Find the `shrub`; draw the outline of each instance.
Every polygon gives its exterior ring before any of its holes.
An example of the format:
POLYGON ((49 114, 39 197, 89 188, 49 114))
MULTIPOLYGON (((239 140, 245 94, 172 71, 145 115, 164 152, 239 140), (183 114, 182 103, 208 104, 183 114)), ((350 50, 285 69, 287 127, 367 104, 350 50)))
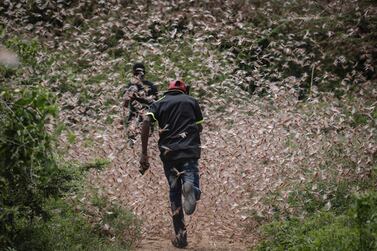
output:
POLYGON ((1 121, 2 126, 0 130, 0 189, 2 192, 0 196, 0 245, 13 243, 15 235, 17 231, 18 222, 29 221, 31 224, 36 216, 46 217, 46 213, 42 206, 43 202, 50 196, 56 196, 65 188, 59 186, 65 176, 64 171, 58 168, 54 159, 52 148, 54 139, 45 127, 49 122, 52 117, 56 116, 57 112, 52 95, 45 91, 39 88, 31 88, 22 90, 3 90, 0 101, 1 121))
POLYGON ((348 225, 350 218, 345 216, 337 217, 333 214, 328 212, 321 212, 308 219, 304 220, 297 218, 293 218, 286 221, 274 222, 266 226, 263 230, 268 238, 259 245, 256 250, 351 250, 355 250, 359 243, 358 232, 357 228, 353 228, 348 225))
POLYGON ((58 164, 54 152, 56 132, 45 128, 51 125, 51 120, 58 113, 52 95, 39 87, 31 87, 21 90, 2 89, 0 98, 0 121, 2 125, 0 130, 0 247, 10 249, 21 250, 125 250, 139 237, 139 226, 138 221, 133 214, 100 198, 104 208, 95 209, 101 213, 98 223, 84 216, 85 212, 77 210, 78 201, 74 200, 68 203, 66 195, 76 192, 84 185, 81 178, 86 171, 93 168, 100 169, 109 164, 108 160, 102 159, 97 159, 92 162, 78 166, 71 164, 58 164), (111 230, 104 233, 103 228, 93 227, 89 222, 94 222, 96 226, 105 224, 111 230), (111 243, 108 237, 115 239, 111 243))
POLYGON ((356 218, 360 231, 360 250, 377 250, 377 193, 373 192, 374 193, 367 193, 362 195, 357 199, 356 208, 356 218))
POLYGON ((52 250, 56 251, 73 250, 104 250, 109 251, 114 250, 127 250, 128 246, 123 246, 117 242, 111 242, 104 237, 95 232, 92 227, 85 218, 74 209, 72 205, 65 200, 59 199, 51 199, 46 202, 45 207, 48 212, 50 212, 50 221, 45 221, 39 218, 31 225, 25 224, 21 229, 17 236, 14 246, 15 249, 20 251, 27 250, 52 250))
POLYGON ((255 249, 259 251, 264 250, 344 250, 377 250, 377 192, 369 192, 362 195, 353 197, 353 202, 349 205, 349 209, 344 213, 339 215, 329 212, 319 211, 308 217, 303 219, 296 217, 281 221, 276 221, 263 227, 263 232, 265 239, 255 249))

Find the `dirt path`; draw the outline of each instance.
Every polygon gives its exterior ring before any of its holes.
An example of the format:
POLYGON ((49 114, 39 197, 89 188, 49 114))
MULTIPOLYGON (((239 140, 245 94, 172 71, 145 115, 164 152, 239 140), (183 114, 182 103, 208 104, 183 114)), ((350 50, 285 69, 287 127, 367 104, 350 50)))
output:
MULTIPOLYGON (((201 251, 231 251, 246 250, 245 246, 241 244, 233 244, 217 242, 212 242, 209 240, 202 240, 198 242, 191 241, 188 246, 184 250, 201 251)), ((161 238, 154 239, 144 239, 140 244, 134 251, 149 251, 153 250, 176 251, 183 249, 174 248, 169 240, 161 238)))

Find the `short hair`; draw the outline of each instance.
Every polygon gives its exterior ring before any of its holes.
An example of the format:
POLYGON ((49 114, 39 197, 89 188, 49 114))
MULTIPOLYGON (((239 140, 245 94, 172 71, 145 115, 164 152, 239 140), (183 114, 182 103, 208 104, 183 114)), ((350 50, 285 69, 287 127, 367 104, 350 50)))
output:
POLYGON ((145 75, 145 68, 145 67, 143 63, 135 63, 133 66, 133 74, 135 74, 139 71, 140 71, 144 72, 145 75))

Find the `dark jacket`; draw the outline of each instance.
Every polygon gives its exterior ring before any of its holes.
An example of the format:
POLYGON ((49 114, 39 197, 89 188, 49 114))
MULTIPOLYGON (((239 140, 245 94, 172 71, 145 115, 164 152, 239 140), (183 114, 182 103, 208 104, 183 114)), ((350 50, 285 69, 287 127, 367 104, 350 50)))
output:
POLYGON ((198 103, 194 98, 179 91, 167 91, 165 96, 151 105, 148 113, 147 114, 151 116, 151 120, 158 122, 160 129, 160 138, 158 143, 161 154, 160 155, 162 161, 170 160, 191 159, 196 159, 200 158, 201 151, 200 146, 200 135, 199 124, 203 122, 203 118, 201 110, 198 103))

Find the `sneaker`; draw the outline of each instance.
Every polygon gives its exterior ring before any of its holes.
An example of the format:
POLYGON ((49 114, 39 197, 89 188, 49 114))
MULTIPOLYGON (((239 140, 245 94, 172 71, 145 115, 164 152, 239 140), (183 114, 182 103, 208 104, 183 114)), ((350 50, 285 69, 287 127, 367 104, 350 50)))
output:
POLYGON ((182 190, 184 200, 183 201, 183 208, 185 212, 187 215, 191 215, 194 212, 196 208, 196 198, 193 184, 191 182, 187 182, 183 184, 183 192, 182 190))
POLYGON ((187 240, 187 236, 186 231, 180 231, 172 241, 171 241, 173 246, 177 248, 185 248, 188 244, 187 240))

